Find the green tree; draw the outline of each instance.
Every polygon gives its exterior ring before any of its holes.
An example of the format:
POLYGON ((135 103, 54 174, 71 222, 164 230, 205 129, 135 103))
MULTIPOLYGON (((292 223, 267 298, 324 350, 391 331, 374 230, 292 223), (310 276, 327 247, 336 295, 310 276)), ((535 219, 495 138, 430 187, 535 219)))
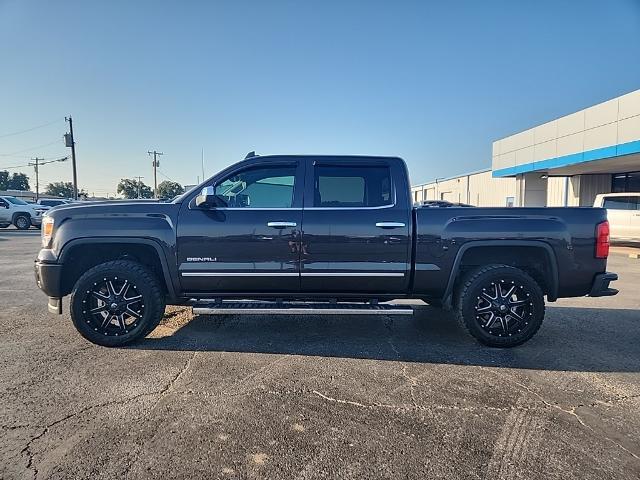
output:
POLYGON ((49 195, 64 198, 72 198, 74 193, 73 186, 72 182, 54 182, 47 185, 45 193, 49 195))
POLYGON ((170 199, 185 192, 184 189, 179 183, 167 180, 162 182, 158 186, 158 197, 164 199, 170 199))
POLYGON ((121 179, 117 187, 117 193, 122 194, 125 198, 129 199, 142 198, 153 198, 153 193, 150 187, 146 185, 142 182, 134 179, 121 179))
POLYGON ((0 171, 0 190, 6 190, 8 189, 9 179, 9 172, 5 170, 6 171, 0 171))
POLYGON ((24 173, 13 173, 13 174, 8 181, 7 188, 9 190, 13 190, 26 191, 30 189, 28 180, 28 176, 24 173))

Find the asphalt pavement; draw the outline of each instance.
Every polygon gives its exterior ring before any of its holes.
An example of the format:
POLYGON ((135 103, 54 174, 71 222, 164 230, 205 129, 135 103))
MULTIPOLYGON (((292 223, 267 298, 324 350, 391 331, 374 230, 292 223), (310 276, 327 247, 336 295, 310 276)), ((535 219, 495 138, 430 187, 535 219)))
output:
POLYGON ((483 348, 461 330, 447 313, 418 305, 414 317, 195 316, 184 308, 170 308, 162 325, 146 339, 133 347, 112 349, 91 345, 76 333, 69 318, 67 301, 64 316, 48 315, 45 296, 35 286, 32 264, 39 246, 39 232, 0 231, 0 478, 263 478, 267 479, 364 478, 598 479, 640 478, 640 261, 613 254, 608 268, 620 274, 617 297, 567 299, 548 305, 548 315, 538 335, 523 346, 509 350, 483 348))

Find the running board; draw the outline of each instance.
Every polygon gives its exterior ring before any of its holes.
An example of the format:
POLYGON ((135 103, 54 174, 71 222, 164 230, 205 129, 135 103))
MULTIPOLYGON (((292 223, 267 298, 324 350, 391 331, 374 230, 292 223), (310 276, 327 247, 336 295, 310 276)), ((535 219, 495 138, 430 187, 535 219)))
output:
POLYGON ((219 314, 233 314, 240 315, 263 314, 317 315, 413 315, 413 309, 408 305, 386 304, 342 303, 319 303, 285 302, 239 301, 223 301, 212 303, 198 303, 193 306, 193 313, 210 315, 219 314))

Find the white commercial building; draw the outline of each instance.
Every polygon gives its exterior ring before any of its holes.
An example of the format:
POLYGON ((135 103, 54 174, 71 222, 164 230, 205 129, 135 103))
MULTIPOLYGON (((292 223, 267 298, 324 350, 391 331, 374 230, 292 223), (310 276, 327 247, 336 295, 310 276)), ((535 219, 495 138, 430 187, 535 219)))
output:
POLYGON ((444 179, 411 187, 414 201, 439 199, 482 206, 591 206, 597 193, 640 191, 640 89, 630 93, 501 139, 493 143, 492 169, 444 179))

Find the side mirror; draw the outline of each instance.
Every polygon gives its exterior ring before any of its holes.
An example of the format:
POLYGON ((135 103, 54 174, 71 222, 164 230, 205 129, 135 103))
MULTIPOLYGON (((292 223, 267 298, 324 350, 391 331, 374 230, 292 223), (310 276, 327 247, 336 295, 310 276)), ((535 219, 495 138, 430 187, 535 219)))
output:
POLYGON ((215 190, 213 186, 208 186, 203 188, 200 194, 196 197, 195 202, 196 206, 200 208, 207 208, 226 207, 226 203, 219 196, 215 195, 215 190))

